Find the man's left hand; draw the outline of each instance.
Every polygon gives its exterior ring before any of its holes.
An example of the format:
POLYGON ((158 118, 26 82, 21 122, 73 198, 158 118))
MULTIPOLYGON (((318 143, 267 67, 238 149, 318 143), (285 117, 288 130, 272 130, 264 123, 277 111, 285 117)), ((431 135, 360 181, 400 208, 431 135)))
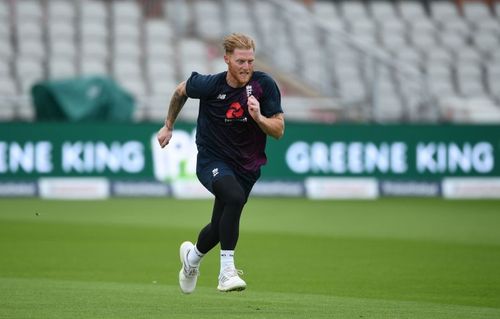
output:
POLYGON ((248 107, 248 111, 252 118, 257 122, 259 122, 261 116, 260 109, 260 104, 258 100, 252 95, 248 97, 247 103, 248 107))

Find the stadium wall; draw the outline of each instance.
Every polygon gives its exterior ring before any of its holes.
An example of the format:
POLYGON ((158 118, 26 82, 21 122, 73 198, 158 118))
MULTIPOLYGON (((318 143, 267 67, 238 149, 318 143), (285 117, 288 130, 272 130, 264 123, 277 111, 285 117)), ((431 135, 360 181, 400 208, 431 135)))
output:
MULTIPOLYGON (((329 125, 288 123, 284 137, 278 141, 268 139, 267 151, 269 162, 263 169, 262 178, 253 191, 256 196, 307 196, 314 199, 333 198, 376 198, 380 196, 443 196, 447 198, 500 198, 500 125, 355 125, 351 124, 329 125)), ((210 196, 197 181, 195 174, 196 156, 194 124, 181 123, 177 124, 170 146, 161 150, 155 141, 159 124, 65 123, 2 123, 0 127, 0 196, 39 196, 45 198, 106 198, 110 196, 174 196, 178 198, 205 198, 210 196)))

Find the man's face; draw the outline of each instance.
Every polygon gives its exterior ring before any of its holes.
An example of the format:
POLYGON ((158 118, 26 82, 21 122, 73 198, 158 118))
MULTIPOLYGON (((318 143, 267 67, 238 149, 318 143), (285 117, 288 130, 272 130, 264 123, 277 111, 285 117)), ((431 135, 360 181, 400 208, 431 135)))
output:
POLYGON ((253 73, 254 53, 253 49, 235 49, 233 53, 225 55, 224 59, 228 66, 228 80, 229 84, 233 86, 240 87, 248 83, 253 73))

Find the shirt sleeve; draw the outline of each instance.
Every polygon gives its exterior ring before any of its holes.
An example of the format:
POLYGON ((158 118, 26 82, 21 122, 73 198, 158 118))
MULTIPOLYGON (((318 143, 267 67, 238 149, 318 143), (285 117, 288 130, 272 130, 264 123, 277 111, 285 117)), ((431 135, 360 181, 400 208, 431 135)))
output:
POLYGON ((279 113, 283 113, 281 105, 281 94, 279 89, 277 85, 273 79, 268 76, 262 78, 263 95, 260 104, 261 112, 264 116, 269 117, 279 113))
POLYGON ((193 98, 198 99, 206 98, 214 94, 217 83, 217 77, 214 75, 203 75, 196 72, 193 72, 186 82, 186 93, 189 98, 193 98))

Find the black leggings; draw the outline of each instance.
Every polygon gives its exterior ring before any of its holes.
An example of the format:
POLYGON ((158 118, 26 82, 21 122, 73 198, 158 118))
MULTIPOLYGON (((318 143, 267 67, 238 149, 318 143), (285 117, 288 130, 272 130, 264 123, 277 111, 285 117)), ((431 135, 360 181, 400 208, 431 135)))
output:
POLYGON ((213 191, 215 195, 215 200, 212 215, 211 222, 202 229, 198 236, 197 245, 198 250, 202 253, 207 253, 220 242, 221 250, 234 250, 238 241, 239 233, 239 227, 240 217, 244 206, 247 200, 248 195, 238 181, 234 176, 229 175, 222 177, 213 183, 213 191))

